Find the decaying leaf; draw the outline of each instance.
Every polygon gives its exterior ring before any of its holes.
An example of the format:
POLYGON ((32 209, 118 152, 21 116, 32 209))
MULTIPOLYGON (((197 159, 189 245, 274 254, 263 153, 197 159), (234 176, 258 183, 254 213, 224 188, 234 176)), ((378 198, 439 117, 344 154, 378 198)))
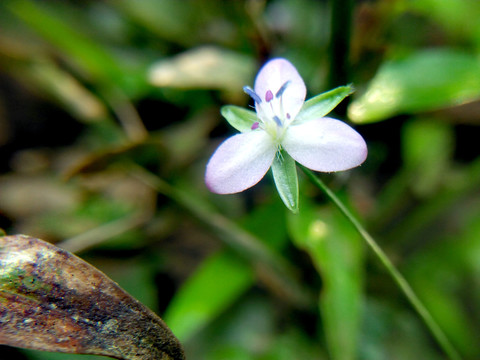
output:
POLYGON ((103 355, 126 360, 175 360, 185 359, 182 346, 162 320, 139 302, 133 298, 103 273, 74 255, 53 245, 38 239, 22 235, 0 237, 0 344, 46 351, 103 355))

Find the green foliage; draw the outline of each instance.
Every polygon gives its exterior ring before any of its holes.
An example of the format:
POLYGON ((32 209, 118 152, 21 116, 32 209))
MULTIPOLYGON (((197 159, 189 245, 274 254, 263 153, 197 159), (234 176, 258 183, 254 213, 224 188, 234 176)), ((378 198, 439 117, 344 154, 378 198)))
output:
POLYGON ((378 121, 403 113, 411 113, 432 110, 473 101, 480 96, 480 66, 476 56, 462 51, 447 49, 431 49, 416 52, 401 59, 388 61, 383 64, 369 85, 365 93, 352 104, 349 109, 349 115, 352 120, 359 123, 364 123, 378 121))
MULTIPOLYGON (((300 174, 298 184, 294 161, 285 153, 275 159, 272 177, 265 177, 258 186, 242 194, 222 196, 209 193, 203 182, 205 165, 218 143, 236 131, 249 131, 256 118, 241 87, 253 84, 255 73, 266 58, 286 57, 298 68, 311 94, 327 91, 305 102, 301 117, 323 117, 356 89, 342 120, 354 122, 369 144, 369 157, 362 167, 346 173, 318 175, 346 202, 402 272, 464 359, 479 359, 480 314, 476 306, 480 300, 480 242, 479 215, 480 153, 478 149, 480 84, 480 5, 472 0, 409 0, 348 3, 356 5, 347 64, 332 63, 330 56, 346 39, 340 31, 331 38, 328 2, 306 0, 243 1, 189 0, 54 1, 0 0, 0 167, 0 234, 24 233, 47 240, 82 256, 160 314, 184 344, 188 359, 433 359, 445 358, 430 334, 375 258, 364 247, 355 232, 330 203, 300 174), (354 85, 326 84, 334 67, 354 85)), ((28 359, 77 359, 81 356, 22 351, 28 359)))
POLYGON ((199 269, 184 283, 182 288, 171 303, 164 318, 174 332, 184 342, 193 336, 213 318, 225 311, 232 302, 253 285, 254 277, 251 269, 247 267, 233 255, 227 252, 219 252, 204 261, 199 269))
POLYGON ((351 85, 346 86, 341 86, 334 89, 318 95, 311 98, 307 100, 303 106, 299 115, 296 120, 301 122, 302 120, 307 119, 321 118, 328 114, 343 100, 348 96, 353 93, 354 89, 351 85))
POLYGON ((229 124, 237 130, 241 132, 251 131, 252 126, 255 122, 259 122, 256 113, 250 110, 240 107, 232 105, 227 105, 222 107, 221 112, 222 116, 227 120, 229 124))
POLYGON ((302 204, 302 216, 289 216, 289 227, 292 238, 296 245, 308 253, 322 278, 324 285, 320 300, 319 307, 324 319, 326 340, 332 359, 353 359, 357 351, 360 329, 361 312, 363 303, 363 255, 363 251, 361 239, 347 220, 338 212, 330 208, 319 209, 307 202, 302 204))
POLYGON ((298 179, 295 162, 287 152, 282 149, 278 151, 272 165, 272 173, 277 190, 282 200, 287 208, 294 213, 298 213, 299 209, 299 196, 298 179))

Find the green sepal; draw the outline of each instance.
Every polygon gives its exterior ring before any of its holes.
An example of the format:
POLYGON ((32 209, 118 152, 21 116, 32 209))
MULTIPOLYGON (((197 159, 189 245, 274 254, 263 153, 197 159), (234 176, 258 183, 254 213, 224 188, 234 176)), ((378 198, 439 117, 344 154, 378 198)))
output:
POLYGON ((255 112, 238 106, 232 105, 226 105, 221 108, 221 113, 224 118, 228 121, 230 125, 242 133, 247 132, 251 130, 253 124, 258 121, 257 116, 255 112))
POLYGON ((329 113, 345 98, 354 92, 354 89, 352 85, 348 85, 344 86, 341 86, 313 97, 306 101, 303 106, 296 118, 295 122, 306 121, 316 119, 323 117, 329 113))
POLYGON ((283 150, 278 151, 271 167, 276 187, 279 194, 286 207, 294 213, 298 213, 299 209, 299 194, 298 179, 295 161, 287 152, 283 150))

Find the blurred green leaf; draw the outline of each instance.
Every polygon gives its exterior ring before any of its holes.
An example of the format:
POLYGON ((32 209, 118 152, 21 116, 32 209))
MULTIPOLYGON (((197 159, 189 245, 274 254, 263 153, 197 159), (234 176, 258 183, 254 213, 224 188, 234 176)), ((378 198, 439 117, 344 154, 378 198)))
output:
POLYGON ((299 194, 298 179, 295 160, 284 150, 282 148, 276 155, 271 167, 276 187, 279 195, 287 208, 294 213, 298 213, 299 207, 299 194))
POLYGON ((448 31, 449 35, 455 39, 460 36, 464 40, 475 43, 478 46, 480 46, 480 32, 477 25, 480 17, 480 4, 478 1, 466 0, 444 0, 440 2, 433 0, 402 0, 404 9, 417 13, 421 13, 422 15, 435 20, 439 26, 448 31))
POLYGON ((226 359, 267 360, 316 359, 321 360, 326 359, 321 345, 316 341, 312 341, 309 335, 295 324, 283 320, 290 314, 289 309, 274 307, 268 297, 253 289, 233 307, 213 324, 199 333, 187 343, 195 359, 202 360, 222 360, 226 359))
POLYGON ((348 110, 348 114, 351 120, 357 123, 366 123, 378 121, 403 113, 412 113, 423 112, 460 104, 478 99, 480 95, 480 63, 477 57, 471 54, 451 49, 420 50, 402 59, 385 61, 382 65, 364 93, 352 102, 348 110))
POLYGON ((444 182, 446 172, 448 171, 449 163, 453 154, 454 136, 451 126, 445 122, 437 121, 434 119, 417 119, 406 124, 403 134, 403 157, 412 188, 418 195, 423 196, 429 195, 436 191, 440 185, 444 182))
MULTIPOLYGON (((166 312, 163 316, 178 337, 184 341, 189 339, 202 328, 215 319, 229 307, 255 283, 256 275, 252 266, 230 251, 222 250, 206 259, 190 278, 184 283, 171 302, 166 312)), ((242 221, 246 229, 262 238, 270 247, 278 250, 286 245, 286 228, 278 224, 279 219, 283 224, 284 207, 277 203, 269 204, 257 208, 242 221)))
POLYGON ((308 253, 322 278, 324 285, 319 305, 324 319, 327 342, 332 359, 353 359, 357 357, 363 294, 363 273, 362 269, 363 259, 363 251, 361 239, 349 222, 338 212, 329 208, 321 209, 316 208, 304 200, 299 215, 291 215, 288 219, 289 230, 296 245, 308 253))
POLYGON ((173 299, 164 315, 165 319, 178 337, 184 341, 191 337, 197 331, 225 310, 241 294, 253 284, 254 274, 251 268, 232 253, 225 251, 221 251, 205 260, 201 266, 183 285, 173 299))
POLYGON ((174 41, 186 45, 192 43, 192 28, 194 28, 194 23, 197 18, 193 5, 194 1, 186 0, 180 2, 175 0, 144 0, 140 1, 132 0, 112 1, 112 4, 116 6, 124 12, 126 16, 133 18, 151 32, 162 39, 174 41))
POLYGON ((240 223, 245 230, 253 234, 257 237, 262 240, 262 243, 277 252, 281 252, 281 250, 288 246, 289 242, 286 224, 286 213, 284 205, 277 197, 272 196, 272 201, 259 205, 241 219, 240 223))
POLYGON ((89 38, 73 27, 61 16, 55 13, 54 8, 34 1, 26 0, 20 0, 16 1, 7 1, 6 4, 8 9, 29 26, 38 34, 60 50, 74 66, 78 66, 84 74, 93 80, 105 85, 120 85, 125 78, 123 69, 116 58, 97 42, 89 38))

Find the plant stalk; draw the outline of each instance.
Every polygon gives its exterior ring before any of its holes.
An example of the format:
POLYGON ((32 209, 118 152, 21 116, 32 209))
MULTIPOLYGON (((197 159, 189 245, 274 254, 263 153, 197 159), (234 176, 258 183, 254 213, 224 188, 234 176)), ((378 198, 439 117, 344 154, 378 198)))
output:
POLYGON ((461 357, 423 303, 418 297, 403 275, 399 271, 380 247, 374 239, 335 194, 311 171, 303 166, 299 165, 302 170, 311 181, 316 186, 325 193, 330 200, 335 204, 340 211, 351 223, 386 268, 407 299, 425 323, 440 346, 451 360, 461 360, 461 357))

